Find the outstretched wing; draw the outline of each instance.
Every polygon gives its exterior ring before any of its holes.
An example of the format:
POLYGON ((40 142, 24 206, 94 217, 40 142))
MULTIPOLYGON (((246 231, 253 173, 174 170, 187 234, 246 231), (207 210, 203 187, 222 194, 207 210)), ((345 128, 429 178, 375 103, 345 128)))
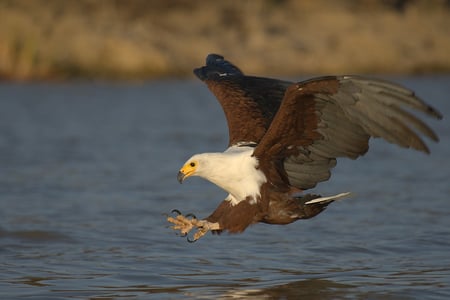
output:
POLYGON ((280 108, 266 134, 255 149, 254 154, 259 160, 261 167, 272 184, 283 187, 292 186, 302 189, 312 188, 319 182, 327 180, 330 176, 330 169, 335 166, 337 157, 348 157, 354 159, 368 151, 368 141, 370 137, 379 137, 403 147, 411 148, 428 153, 428 149, 418 133, 438 142, 436 134, 424 123, 409 111, 414 110, 439 119, 443 117, 440 113, 415 96, 413 92, 397 85, 384 81, 354 76, 332 76, 313 79, 295 84, 288 88, 280 108))
POLYGON ((212 91, 220 103, 224 111, 227 121, 229 129, 229 146, 241 143, 258 143, 265 134, 271 123, 280 105, 286 89, 294 83, 275 79, 249 76, 244 75, 238 68, 227 61, 221 55, 209 54, 206 59, 206 66, 201 67, 194 70, 194 74, 207 84, 208 88, 212 91))

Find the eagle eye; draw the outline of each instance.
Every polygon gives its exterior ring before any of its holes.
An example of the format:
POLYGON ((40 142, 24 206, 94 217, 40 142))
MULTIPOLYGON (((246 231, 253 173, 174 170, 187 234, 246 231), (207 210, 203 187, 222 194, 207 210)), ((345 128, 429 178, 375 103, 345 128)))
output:
POLYGON ((195 162, 191 162, 190 165, 191 167, 195 167, 196 163, 195 165, 195 162))

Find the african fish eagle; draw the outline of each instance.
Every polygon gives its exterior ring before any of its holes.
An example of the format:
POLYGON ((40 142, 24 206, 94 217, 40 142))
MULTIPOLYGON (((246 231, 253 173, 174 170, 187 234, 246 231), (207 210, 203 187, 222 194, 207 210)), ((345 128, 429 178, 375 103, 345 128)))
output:
POLYGON ((219 55, 211 54, 206 57, 206 65, 194 70, 195 75, 205 83, 219 101, 224 111, 229 129, 229 146, 224 152, 196 154, 187 160, 178 173, 178 179, 180 183, 190 176, 199 176, 217 185, 229 193, 213 213, 204 219, 197 219, 193 214, 183 215, 176 209, 177 215, 167 217, 173 228, 185 236, 194 228, 195 232, 189 241, 196 241, 207 232, 219 233, 225 231, 236 233, 244 231, 249 225, 259 222, 274 224, 287 224, 297 220, 311 218, 323 211, 330 203, 349 194, 345 193, 327 197, 300 193, 305 190, 315 187, 317 183, 328 180, 338 157, 357 158, 368 151, 368 142, 371 137, 380 137, 391 143, 429 153, 429 149, 418 134, 437 142, 439 138, 427 125, 410 112, 414 110, 438 119, 442 118, 441 114, 416 96, 412 91, 390 82, 358 76, 325 76, 296 83, 277 79, 243 75, 240 69, 219 55))

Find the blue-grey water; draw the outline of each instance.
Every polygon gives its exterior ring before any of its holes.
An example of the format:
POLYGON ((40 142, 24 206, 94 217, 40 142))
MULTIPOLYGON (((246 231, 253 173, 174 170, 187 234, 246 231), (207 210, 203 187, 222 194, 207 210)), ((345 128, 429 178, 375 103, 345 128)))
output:
POLYGON ((450 76, 434 77, 390 78, 415 90, 417 94, 439 109, 446 116, 440 122, 426 118, 441 138, 440 144, 430 143, 431 156, 404 149, 376 140, 367 155, 355 161, 340 160, 330 181, 321 184, 314 190, 324 195, 352 191, 355 196, 333 204, 316 218, 283 226, 256 224, 240 235, 207 235, 192 245, 168 228, 163 214, 175 208, 202 217, 207 216, 225 196, 224 192, 202 179, 192 178, 180 186, 175 178, 179 167, 193 152, 222 151, 227 145, 227 128, 221 108, 203 84, 196 81, 160 81, 137 84, 107 83, 0 84, 0 299, 240 299, 450 299, 450 122, 450 76))

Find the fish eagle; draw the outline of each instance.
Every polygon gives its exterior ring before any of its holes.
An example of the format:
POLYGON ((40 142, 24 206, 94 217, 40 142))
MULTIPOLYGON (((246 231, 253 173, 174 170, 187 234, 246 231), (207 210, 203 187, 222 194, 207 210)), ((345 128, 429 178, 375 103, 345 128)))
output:
POLYGON ((179 169, 178 180, 181 184, 189 176, 199 176, 215 184, 229 194, 210 216, 200 220, 191 214, 183 215, 177 210, 172 211, 177 215, 168 216, 167 220, 173 224, 171 228, 186 236, 192 231, 192 237, 187 241, 196 241, 209 231, 237 233, 244 231, 249 225, 259 222, 271 224, 288 224, 297 220, 311 218, 323 211, 330 203, 349 194, 343 193, 326 197, 301 192, 315 187, 317 183, 328 180, 338 157, 356 158, 367 153, 369 138, 378 137, 400 146, 430 153, 419 134, 438 142, 438 137, 429 127, 410 111, 417 111, 438 119, 442 118, 441 114, 416 96, 413 92, 398 85, 386 81, 358 76, 328 76, 315 78, 297 83, 276 79, 244 75, 240 69, 219 55, 211 54, 206 57, 206 66, 194 69, 195 75, 205 83, 219 101, 225 114, 229 130, 229 144, 225 152, 195 154, 179 169))

